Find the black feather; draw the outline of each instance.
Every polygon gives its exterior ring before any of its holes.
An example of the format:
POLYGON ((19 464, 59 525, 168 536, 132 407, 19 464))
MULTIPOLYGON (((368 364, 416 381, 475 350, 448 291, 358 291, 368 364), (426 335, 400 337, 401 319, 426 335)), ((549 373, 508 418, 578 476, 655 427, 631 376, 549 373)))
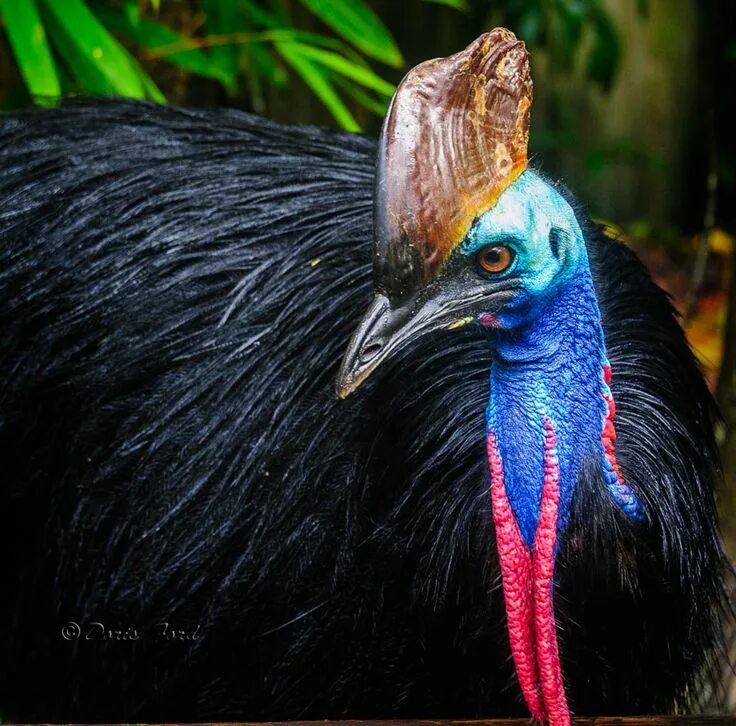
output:
MULTIPOLYGON (((371 299, 370 251, 374 142, 358 136, 310 128, 287 128, 235 111, 194 111, 117 101, 4 117, 0 122, 0 455, 3 461, 0 707, 18 720, 92 721, 499 716, 524 714, 509 655, 490 510, 483 434, 490 354, 479 330, 452 331, 420 341, 346 401, 337 400, 332 385, 348 336, 371 299), (100 640, 94 621, 113 629, 137 628, 139 641, 100 640), (162 621, 198 637, 185 642, 157 639, 162 621), (82 638, 68 641, 61 633, 68 620, 82 625, 82 638)), ((646 713, 688 706, 715 653, 719 628, 723 558, 716 530, 713 499, 714 461, 711 400, 669 302, 631 252, 587 224, 589 248, 614 375, 619 459, 626 478, 643 496, 651 522, 636 524, 624 519, 600 487, 600 471, 589 471, 581 484, 559 562, 557 597, 563 663, 572 708, 579 713, 646 713)))

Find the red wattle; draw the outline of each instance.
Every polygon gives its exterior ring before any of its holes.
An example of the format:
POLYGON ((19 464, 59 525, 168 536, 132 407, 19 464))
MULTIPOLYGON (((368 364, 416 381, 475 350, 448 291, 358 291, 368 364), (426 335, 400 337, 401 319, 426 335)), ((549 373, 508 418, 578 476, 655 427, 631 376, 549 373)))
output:
POLYGON ((489 432, 487 440, 487 451, 491 472, 491 499, 506 610, 508 635, 517 677, 525 700, 533 718, 541 722, 546 718, 541 699, 534 644, 534 618, 532 598, 532 557, 523 540, 506 493, 502 463, 493 433, 489 432))
MULTIPOLYGON (((620 483, 623 483, 623 478, 616 458, 614 444, 616 438, 616 434, 614 422, 615 414, 615 403, 610 391, 604 391, 603 396, 607 406, 607 411, 604 421, 602 435, 602 441, 605 453, 608 460, 620 483)), ((604 381, 608 386, 611 381, 611 369, 609 365, 603 364, 603 375, 604 381)))
POLYGON ((559 499, 559 465, 556 452, 556 438, 551 422, 545 418, 544 480, 533 550, 530 552, 522 537, 506 492, 502 462, 494 434, 489 432, 487 440, 487 452, 491 473, 491 498, 506 609, 509 642, 521 690, 533 718, 539 721, 548 720, 550 726, 570 726, 570 715, 565 694, 558 649, 553 603, 553 583, 559 499))
POLYGON ((556 437, 551 422, 545 418, 545 450, 544 481, 541 499, 539 517, 534 543, 533 556, 534 604, 537 661, 544 704, 551 726, 570 726, 570 717, 561 671, 553 603, 553 584, 558 517, 559 495, 559 464, 556 451, 556 437))

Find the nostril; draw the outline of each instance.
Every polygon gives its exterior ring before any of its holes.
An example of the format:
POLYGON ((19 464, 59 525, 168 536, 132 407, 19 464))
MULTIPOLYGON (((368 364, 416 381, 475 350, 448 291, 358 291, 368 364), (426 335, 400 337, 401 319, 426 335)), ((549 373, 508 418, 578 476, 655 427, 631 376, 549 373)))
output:
POLYGON ((364 363, 368 362, 374 358, 383 349, 383 342, 380 338, 372 341, 363 347, 360 356, 361 362, 364 363))

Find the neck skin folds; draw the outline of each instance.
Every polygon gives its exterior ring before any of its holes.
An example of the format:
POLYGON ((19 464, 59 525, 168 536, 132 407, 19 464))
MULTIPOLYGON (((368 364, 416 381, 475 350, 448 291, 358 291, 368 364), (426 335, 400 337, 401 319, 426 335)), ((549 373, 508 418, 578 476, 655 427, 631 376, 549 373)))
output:
POLYGON ((558 651, 553 602, 554 563, 559 539, 568 523, 572 499, 583 464, 592 459, 600 465, 602 487, 607 485, 618 504, 629 516, 640 517, 641 510, 634 494, 622 481, 615 461, 612 399, 608 385, 610 378, 600 315, 586 258, 528 325, 516 331, 494 331, 493 336, 494 359, 491 370, 491 391, 487 414, 487 444, 491 478, 492 503, 507 614, 510 645, 522 691, 533 716, 554 726, 567 726, 570 721, 558 651))
POLYGON ((607 363, 598 308, 589 271, 582 270, 554 295, 538 318, 519 333, 498 332, 494 345, 494 360, 491 370, 491 393, 487 413, 488 431, 493 431, 504 463, 505 485, 512 509, 525 541, 530 548, 534 539, 544 481, 545 419, 549 421, 555 433, 560 473, 560 527, 564 529, 578 474, 586 457, 603 458, 602 434, 607 408, 602 389, 604 378, 603 366, 607 363))

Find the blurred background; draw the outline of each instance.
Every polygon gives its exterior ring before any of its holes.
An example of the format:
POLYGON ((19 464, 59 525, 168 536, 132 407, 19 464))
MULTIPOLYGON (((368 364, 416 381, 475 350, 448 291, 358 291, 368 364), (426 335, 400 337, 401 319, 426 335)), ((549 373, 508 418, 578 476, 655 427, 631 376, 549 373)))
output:
MULTIPOLYGON (((409 67, 423 60, 456 52, 485 30, 503 24, 525 40, 531 51, 535 93, 531 142, 535 165, 550 175, 562 177, 595 217, 637 250, 658 281, 672 295, 725 418, 718 431, 728 481, 736 487, 736 287, 733 283, 736 223, 736 92, 736 33, 726 17, 729 3, 717 0, 0 0, 0 108, 6 112, 33 104, 54 105, 63 95, 123 95, 188 106, 232 106, 289 123, 317 123, 376 135, 394 87, 409 67)), ((720 491, 724 530, 732 552, 736 554, 736 489, 720 491)))

